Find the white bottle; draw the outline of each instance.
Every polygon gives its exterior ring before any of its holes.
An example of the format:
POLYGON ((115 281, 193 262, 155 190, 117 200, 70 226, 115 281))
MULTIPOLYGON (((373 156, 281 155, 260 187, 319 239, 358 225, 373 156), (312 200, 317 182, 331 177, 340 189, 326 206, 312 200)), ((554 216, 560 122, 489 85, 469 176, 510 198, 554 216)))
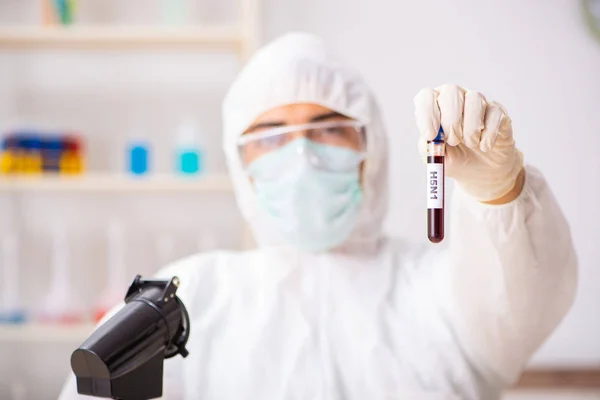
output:
POLYGON ((200 135, 200 130, 192 120, 183 120, 180 124, 176 132, 176 152, 175 156, 176 164, 176 170, 179 174, 188 175, 202 174, 204 171, 205 155, 202 146, 200 135))

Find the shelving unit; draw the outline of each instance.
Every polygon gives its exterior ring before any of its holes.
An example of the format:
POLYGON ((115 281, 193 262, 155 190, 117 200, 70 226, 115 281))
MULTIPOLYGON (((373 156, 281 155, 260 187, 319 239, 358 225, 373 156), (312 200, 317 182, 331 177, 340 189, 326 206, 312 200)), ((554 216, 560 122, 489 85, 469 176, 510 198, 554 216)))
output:
POLYGON ((107 48, 122 49, 180 47, 204 47, 228 49, 236 52, 242 60, 246 60, 255 49, 259 41, 258 36, 259 0, 236 0, 239 17, 237 23, 227 24, 165 26, 82 26, 77 25, 67 26, 0 26, 0 49, 21 50, 41 48, 69 48, 79 50, 91 50, 107 48))
POLYGON ((114 48, 148 47, 163 46, 211 46, 226 47, 235 50, 243 49, 246 40, 240 27, 233 25, 215 25, 211 26, 154 27, 136 26, 127 27, 121 26, 110 27, 104 26, 72 26, 64 27, 60 26, 36 27, 0 27, 0 48, 10 48, 17 49, 70 47, 91 49, 107 47, 114 48))
POLYGON ((94 324, 58 325, 50 325, 31 323, 17 325, 0 325, 0 343, 31 342, 45 343, 46 342, 55 342, 74 343, 83 342, 90 334, 94 329, 94 324))
MULTIPOLYGON (((0 51, 62 49, 73 51, 100 51, 106 49, 127 51, 139 49, 150 50, 154 49, 161 50, 173 48, 214 49, 220 49, 234 52, 239 58, 240 64, 249 58, 259 43, 259 0, 237 0, 237 21, 231 24, 177 26, 0 26, 0 51)), ((66 193, 100 193, 105 194, 146 192, 175 193, 232 193, 232 185, 228 177, 223 175, 211 175, 187 178, 170 175, 150 175, 146 177, 136 177, 124 174, 104 173, 88 173, 80 176, 52 176, 48 175, 9 177, 0 175, 0 194, 66 193)), ((21 325, 0 325, 0 344, 9 345, 13 342, 64 342, 75 343, 83 341, 93 330, 93 325, 44 325, 33 323, 28 323, 21 325)), ((244 248, 251 248, 250 232, 245 228, 242 240, 244 248)))
POLYGON ((226 175, 216 175, 181 177, 173 175, 162 175, 136 176, 121 174, 96 174, 72 175, 70 176, 58 175, 4 176, 0 176, 0 193, 5 192, 105 192, 203 192, 232 192, 232 183, 226 175))

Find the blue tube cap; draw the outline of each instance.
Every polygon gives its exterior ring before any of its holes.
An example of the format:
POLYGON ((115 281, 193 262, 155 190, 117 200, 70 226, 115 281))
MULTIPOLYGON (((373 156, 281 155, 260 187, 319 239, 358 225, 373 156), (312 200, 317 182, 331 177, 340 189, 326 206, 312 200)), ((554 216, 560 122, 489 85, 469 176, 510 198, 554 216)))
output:
POLYGON ((441 126, 440 127, 438 133, 436 137, 433 141, 436 142, 444 142, 445 138, 444 136, 444 132, 441 126))

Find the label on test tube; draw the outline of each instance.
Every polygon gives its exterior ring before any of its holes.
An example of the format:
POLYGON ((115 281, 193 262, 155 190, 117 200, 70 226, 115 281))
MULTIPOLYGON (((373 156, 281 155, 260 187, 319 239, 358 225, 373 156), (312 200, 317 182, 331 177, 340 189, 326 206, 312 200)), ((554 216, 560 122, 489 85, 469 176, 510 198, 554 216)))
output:
POLYGON ((443 171, 444 165, 440 163, 427 163, 427 177, 428 181, 427 190, 427 209, 442 209, 443 207, 444 184, 443 175, 443 171))

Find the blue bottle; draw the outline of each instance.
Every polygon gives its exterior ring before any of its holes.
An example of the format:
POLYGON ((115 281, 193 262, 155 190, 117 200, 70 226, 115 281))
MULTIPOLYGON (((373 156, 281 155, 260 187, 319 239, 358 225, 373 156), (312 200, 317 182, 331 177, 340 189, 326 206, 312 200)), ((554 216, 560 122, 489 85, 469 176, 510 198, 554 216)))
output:
POLYGON ((176 160, 176 169, 178 173, 185 175, 192 175, 204 173, 204 155, 198 140, 198 132, 194 125, 189 120, 180 125, 177 134, 177 141, 175 158, 176 160))
POLYGON ((62 154, 65 149, 65 144, 60 135, 56 134, 51 136, 47 136, 44 141, 42 146, 43 156, 43 170, 50 172, 60 172, 60 161, 62 154))
POLYGON ((200 164, 200 154, 197 150, 193 149, 187 149, 179 149, 179 154, 178 156, 179 160, 179 164, 178 168, 181 173, 186 174, 194 174, 198 173, 200 164))
POLYGON ((149 144, 143 141, 134 141, 129 144, 128 151, 128 162, 129 170, 132 174, 137 175, 141 175, 146 174, 149 170, 149 156, 150 158, 149 144))

